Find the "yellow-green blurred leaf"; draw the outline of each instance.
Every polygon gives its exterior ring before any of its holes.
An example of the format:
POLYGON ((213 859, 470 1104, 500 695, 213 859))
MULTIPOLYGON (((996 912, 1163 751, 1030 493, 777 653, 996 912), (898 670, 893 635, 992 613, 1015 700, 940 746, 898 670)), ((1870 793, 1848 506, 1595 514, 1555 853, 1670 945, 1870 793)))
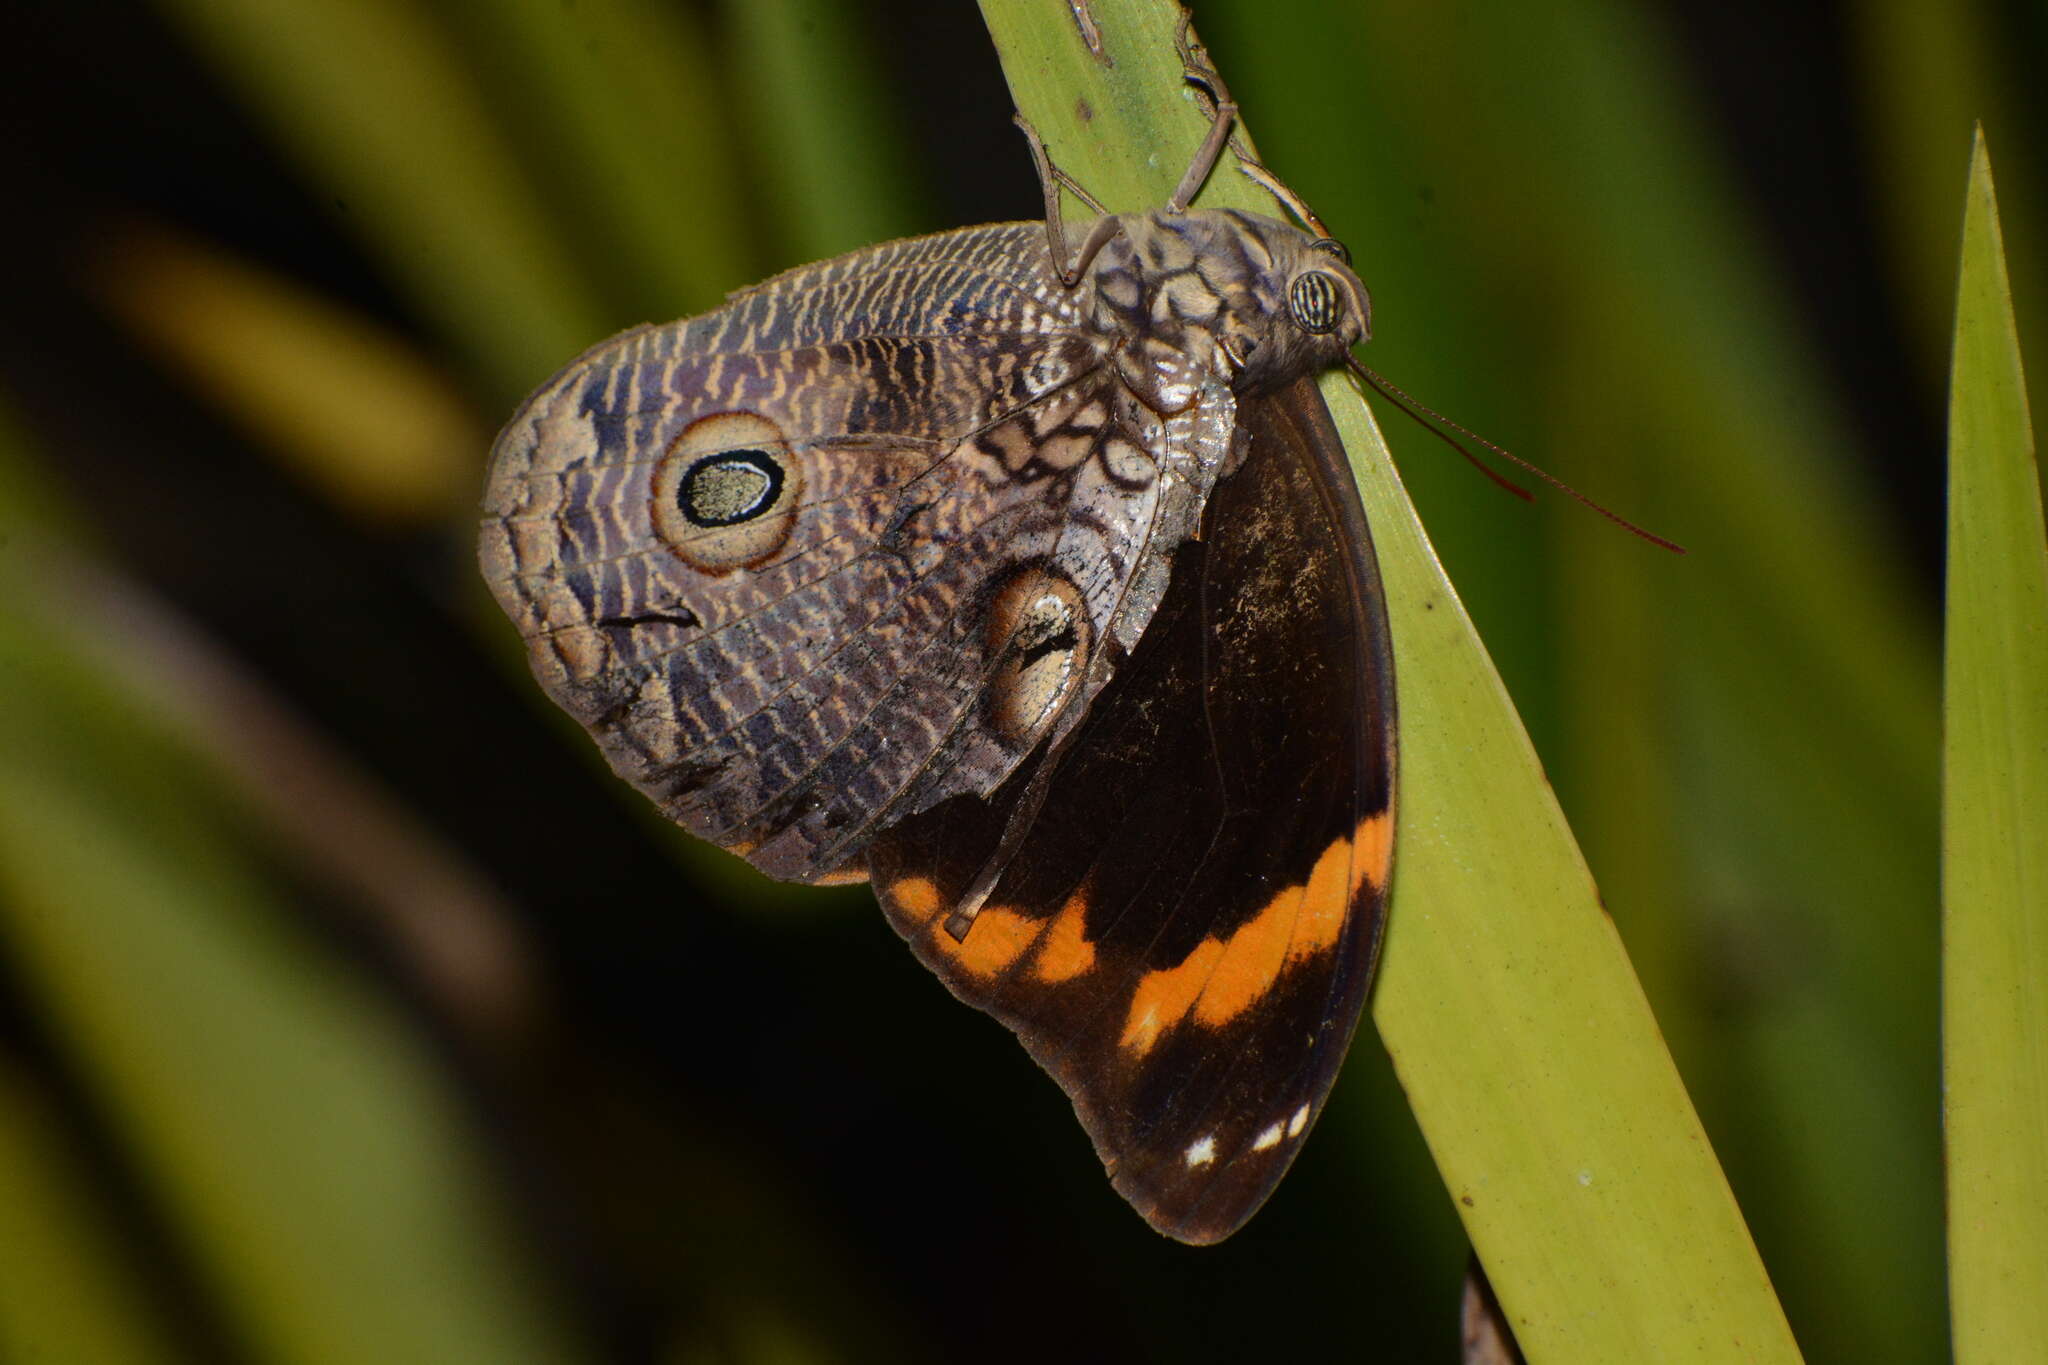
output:
POLYGON ((134 1278, 135 1266, 124 1257, 117 1231, 95 1199, 88 1174, 63 1144, 63 1136, 28 1078, 0 1054, 0 1211, 0 1326, 0 1359, 11 1361, 76 1361, 102 1365, 144 1365, 177 1359, 162 1340, 162 1327, 134 1278))
POLYGON ((367 320, 289 281, 164 230, 134 229, 110 240, 95 260, 95 283, 103 300, 137 335, 302 478, 347 512, 371 522, 398 525, 435 522, 473 503, 478 454, 488 439, 445 377, 403 342, 367 320))
MULTIPOLYGON (((154 715, 147 679, 109 676, 84 638, 108 623, 62 608, 65 563, 25 507, 0 507, 0 770, 0 938, 30 1008, 78 1074, 227 1320, 259 1360, 287 1362, 563 1362, 580 1356, 494 1198, 477 1138, 400 1009, 312 936, 251 846, 204 759, 170 737, 154 715)), ((0 449, 0 471, 20 459, 15 449, 0 449)))

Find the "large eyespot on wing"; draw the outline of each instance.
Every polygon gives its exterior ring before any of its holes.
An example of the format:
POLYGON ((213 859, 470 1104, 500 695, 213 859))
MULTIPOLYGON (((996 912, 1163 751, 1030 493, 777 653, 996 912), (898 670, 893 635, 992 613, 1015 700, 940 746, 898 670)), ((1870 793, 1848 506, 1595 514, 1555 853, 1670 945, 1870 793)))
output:
POLYGON ((679 559, 706 574, 718 575, 766 563, 784 546, 795 526, 804 486, 803 467, 777 424, 757 412, 721 412, 696 419, 678 436, 657 464, 652 480, 650 518, 657 533, 679 559))
POLYGON ((1036 562, 1015 568, 995 586, 984 614, 984 654, 988 668, 986 710, 991 726, 1013 743, 1022 746, 1042 732, 1075 696, 1084 679, 1091 656, 1094 628, 1080 590, 1070 577, 1036 562))
POLYGON ((1391 866, 1394 730, 1391 657, 1371 544, 1333 429, 1310 380, 1239 409, 1252 446, 1241 468, 1217 485, 1200 539, 1180 547, 1168 593, 1142 640, 1062 750, 1018 771, 992 801, 951 800, 883 834, 869 850, 869 874, 892 923, 957 996, 1002 1020, 1067 1091, 1119 1191, 1161 1232, 1188 1242, 1220 1241, 1254 1213, 1290 1165, 1329 1094, 1363 1007, 1377 950, 1391 866), (1021 810, 1031 827, 961 940, 946 931, 949 911, 995 851, 1006 846, 1021 810), (1042 806, 1024 808, 1042 784, 1042 806))

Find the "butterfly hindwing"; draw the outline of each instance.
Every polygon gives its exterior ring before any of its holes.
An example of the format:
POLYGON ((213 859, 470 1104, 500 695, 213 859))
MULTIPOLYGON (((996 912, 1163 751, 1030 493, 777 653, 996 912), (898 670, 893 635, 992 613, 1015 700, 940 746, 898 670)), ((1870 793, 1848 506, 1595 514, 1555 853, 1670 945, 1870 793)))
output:
POLYGON ((1215 487, 1200 537, 1177 551, 1170 590, 1141 642, 1067 743, 1017 772, 991 801, 950 800, 885 832, 869 853, 875 888, 893 924, 957 995, 1004 1021, 1067 1091, 1121 1192, 1159 1229, 1186 1241, 1215 1242, 1241 1226, 1280 1179, 1325 1101, 1360 1015, 1383 921, 1393 822, 1394 702, 1384 606, 1368 533, 1330 419, 1310 378, 1239 407, 1243 464, 1215 487), (993 857, 1009 860, 963 939, 947 931, 947 912, 993 857), (1014 813, 1042 796, 1026 839, 1012 848, 1014 813))

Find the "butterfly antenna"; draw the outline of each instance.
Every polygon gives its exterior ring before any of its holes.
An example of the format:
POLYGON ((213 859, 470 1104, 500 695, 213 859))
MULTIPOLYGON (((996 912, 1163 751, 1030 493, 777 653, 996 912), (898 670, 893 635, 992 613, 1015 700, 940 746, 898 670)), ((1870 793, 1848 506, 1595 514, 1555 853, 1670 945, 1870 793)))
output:
POLYGON ((1450 428, 1530 473, 1629 532, 1653 544, 1679 555, 1689 553, 1683 546, 1651 532, 1608 509, 1546 471, 1422 403, 1348 354, 1345 361, 1354 374, 1389 400, 1425 430, 1450 446, 1500 487, 1525 500, 1533 501, 1533 494, 1484 463, 1471 450, 1443 429, 1450 428))

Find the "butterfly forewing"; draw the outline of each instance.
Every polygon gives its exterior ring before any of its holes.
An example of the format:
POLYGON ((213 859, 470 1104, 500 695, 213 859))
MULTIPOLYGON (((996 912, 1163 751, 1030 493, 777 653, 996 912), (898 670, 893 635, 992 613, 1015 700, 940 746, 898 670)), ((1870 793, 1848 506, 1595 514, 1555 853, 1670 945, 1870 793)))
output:
POLYGON ((1392 681, 1384 612, 1370 541, 1322 398, 1307 378, 1239 409, 1246 459, 1213 493, 1201 538, 1179 548, 1168 594, 1141 643, 1066 746, 1036 761, 1058 765, 1023 850, 1012 858, 963 940, 947 932, 945 911, 1003 844, 1013 811, 1043 773, 1020 770, 993 801, 949 801, 884 833, 869 855, 877 892, 894 925, 957 995, 1007 1023, 1068 1092, 1119 1188, 1159 1229, 1187 1241, 1214 1242, 1242 1225, 1282 1176, 1326 1098, 1360 1014, 1379 939, 1389 870, 1394 735, 1392 681))
POLYGON ((772 876, 805 881, 856 869, 876 828, 959 793, 988 794, 1033 751, 1074 725, 1164 593, 1163 561, 1191 524, 1227 450, 1234 408, 1227 386, 1211 380, 1186 410, 1163 416, 1118 397, 1103 340, 1050 268, 1042 225, 977 228, 878 247, 779 276, 699 319, 628 332, 585 355, 531 397, 497 442, 480 551, 485 575, 524 635, 540 682, 597 737, 614 766, 693 832, 742 853, 772 876))

